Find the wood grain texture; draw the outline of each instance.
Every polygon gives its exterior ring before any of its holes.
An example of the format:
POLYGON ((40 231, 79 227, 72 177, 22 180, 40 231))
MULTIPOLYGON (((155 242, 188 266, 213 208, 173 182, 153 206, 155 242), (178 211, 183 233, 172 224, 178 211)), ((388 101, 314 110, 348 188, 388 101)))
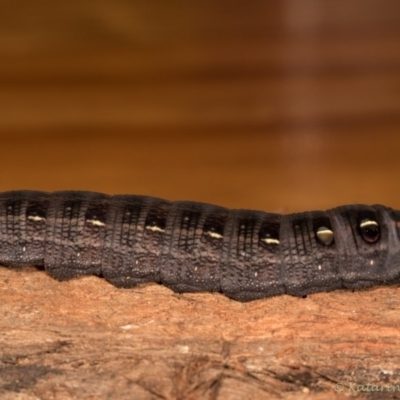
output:
MULTIPOLYGON (((205 1, 196 5, 171 1, 167 5, 106 0, 57 3, 21 1, 4 5, 0 14, 0 139, 2 155, 1 191, 27 189, 51 191, 70 189, 112 193, 136 193, 174 200, 185 199, 242 208, 284 213, 327 208, 342 204, 384 204, 400 210, 398 183, 400 167, 400 54, 399 5, 397 1, 341 1, 273 2, 205 1)), ((73 398, 212 399, 273 398, 296 399, 341 399, 350 397, 349 383, 388 385, 400 383, 398 287, 378 288, 352 293, 342 291, 311 295, 306 300, 284 296, 242 304, 216 294, 173 294, 169 289, 152 284, 138 290, 118 290, 101 279, 89 277, 59 284, 37 269, 15 270, 0 268, 0 392, 3 399, 73 398), (344 385, 344 392, 335 391, 336 382, 344 385)), ((358 391, 359 398, 399 398, 399 392, 358 391)))

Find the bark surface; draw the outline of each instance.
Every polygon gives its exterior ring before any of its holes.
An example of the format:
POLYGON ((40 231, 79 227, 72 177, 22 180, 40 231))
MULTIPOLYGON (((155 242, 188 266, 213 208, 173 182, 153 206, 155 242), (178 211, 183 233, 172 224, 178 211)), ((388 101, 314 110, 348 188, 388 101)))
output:
POLYGON ((400 309, 399 287, 388 287, 356 292, 340 291, 311 295, 306 298, 283 296, 246 303, 235 302, 219 294, 176 294, 160 285, 150 284, 134 289, 118 289, 98 278, 87 277, 65 282, 55 281, 44 272, 31 268, 16 270, 0 268, 1 313, 0 342, 0 392, 3 399, 66 399, 70 398, 171 399, 228 399, 261 398, 309 399, 340 398, 357 395, 364 398, 376 397, 378 389, 380 398, 396 398, 399 394, 399 366, 400 351, 399 346, 400 309))

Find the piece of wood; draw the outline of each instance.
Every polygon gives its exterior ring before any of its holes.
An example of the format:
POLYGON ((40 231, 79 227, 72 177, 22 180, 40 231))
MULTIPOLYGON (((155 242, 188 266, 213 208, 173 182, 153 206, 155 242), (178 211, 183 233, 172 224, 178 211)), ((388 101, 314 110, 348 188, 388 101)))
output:
POLYGON ((358 385, 374 384, 387 387, 387 394, 395 383, 399 359, 398 336, 400 299, 398 287, 380 288, 351 293, 344 291, 311 295, 305 299, 285 296, 245 303, 232 301, 219 294, 190 294, 178 295, 159 285, 151 284, 130 290, 117 289, 99 278, 87 277, 67 282, 57 282, 43 272, 30 268, 15 270, 0 268, 0 281, 2 326, 0 339, 1 357, 0 387, 3 398, 12 398, 12 393, 19 393, 29 398, 105 398, 109 397, 155 399, 278 398, 309 398, 310 393, 323 392, 333 398, 342 398, 342 394, 370 396, 372 392, 360 389, 358 385))

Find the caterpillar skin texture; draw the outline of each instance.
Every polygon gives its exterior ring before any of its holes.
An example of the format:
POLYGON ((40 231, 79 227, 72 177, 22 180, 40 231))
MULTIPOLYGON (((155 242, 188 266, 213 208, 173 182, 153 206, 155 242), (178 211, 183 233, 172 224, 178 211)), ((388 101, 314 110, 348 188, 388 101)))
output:
POLYGON ((383 206, 349 205, 328 210, 283 215, 247 210, 232 210, 209 204, 181 201, 171 202, 157 198, 133 195, 108 195, 90 192, 67 191, 50 193, 34 191, 13 191, 0 193, 0 264, 12 267, 32 265, 41 266, 53 277, 59 280, 66 280, 82 275, 99 275, 118 287, 128 288, 144 282, 162 283, 176 292, 218 291, 236 300, 245 301, 287 293, 298 296, 342 288, 356 289, 399 282, 400 274, 400 212, 383 206))

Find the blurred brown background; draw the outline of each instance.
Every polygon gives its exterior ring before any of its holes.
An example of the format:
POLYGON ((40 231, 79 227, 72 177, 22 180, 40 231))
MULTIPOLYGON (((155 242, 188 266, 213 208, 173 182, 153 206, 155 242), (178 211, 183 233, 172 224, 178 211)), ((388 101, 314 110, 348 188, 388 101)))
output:
POLYGON ((286 212, 329 207, 345 203, 381 203, 400 208, 398 184, 400 167, 400 5, 398 1, 254 1, 151 2, 111 0, 58 2, 22 0, 3 4, 0 16, 0 134, 3 171, 0 182, 0 191, 24 188, 46 190, 78 189, 115 193, 146 194, 175 200, 184 199, 216 203, 227 206, 286 212))

